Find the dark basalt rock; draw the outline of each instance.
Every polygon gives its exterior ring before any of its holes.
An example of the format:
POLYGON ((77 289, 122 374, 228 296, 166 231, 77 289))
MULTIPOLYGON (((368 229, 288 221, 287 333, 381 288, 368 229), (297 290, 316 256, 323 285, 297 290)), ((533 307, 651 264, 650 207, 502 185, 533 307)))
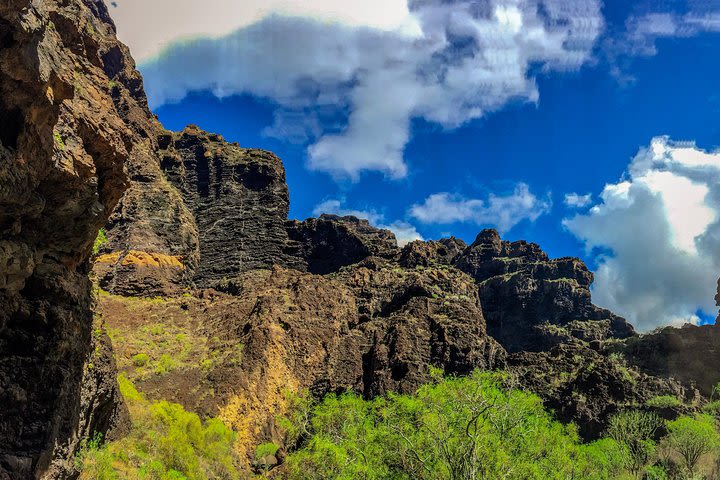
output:
POLYGON ((621 350, 633 365, 654 375, 674 378, 688 385, 696 386, 703 395, 711 396, 715 385, 720 381, 720 325, 693 326, 688 324, 680 328, 666 327, 652 333, 628 339, 621 350))
POLYGON ((497 232, 493 230, 483 230, 477 238, 454 262, 456 267, 472 276, 478 284, 481 302, 489 333, 501 343, 509 352, 526 351, 543 351, 557 344, 548 333, 547 326, 568 327, 566 331, 583 339, 591 337, 597 340, 612 338, 626 338, 634 334, 633 327, 622 318, 592 304, 590 291, 593 275, 579 258, 550 259, 536 244, 523 241, 511 242, 501 240, 497 232))
POLYGON ((454 237, 440 239, 437 241, 414 241, 407 244, 402 250, 398 259, 398 263, 403 266, 409 268, 420 266, 427 267, 433 265, 453 265, 463 251, 467 248, 467 244, 463 241, 454 237))
POLYGON ((299 261, 284 254, 288 238, 285 227, 289 206, 289 196, 282 162, 272 153, 254 149, 244 149, 224 141, 220 136, 202 131, 194 126, 190 126, 163 142, 161 166, 170 183, 181 193, 184 203, 191 212, 198 232, 199 254, 194 265, 185 265, 193 270, 192 279, 197 286, 210 286, 229 276, 254 269, 269 268, 275 265, 295 265, 299 261))
POLYGON ((393 258, 398 252, 396 238, 391 231, 372 227, 367 220, 359 219, 353 216, 341 216, 324 214, 317 219, 312 218, 303 222, 290 221, 286 224, 290 241, 288 252, 293 256, 300 259, 302 263, 300 268, 316 274, 327 274, 338 270, 342 267, 356 263, 370 256, 393 258))
POLYGON ((672 395, 688 405, 698 401, 698 392, 692 388, 686 389, 674 380, 651 376, 634 368, 621 356, 611 355, 606 351, 597 351, 584 342, 576 340, 561 344, 545 352, 522 352, 511 355, 508 360, 510 367, 517 375, 522 386, 538 394, 561 421, 576 423, 582 437, 589 440, 597 438, 605 431, 609 417, 620 410, 628 408, 646 408, 645 403, 653 397, 661 395, 672 395))
POLYGON ((65 478, 73 472, 73 457, 83 438, 108 431, 122 416, 121 400, 116 389, 114 365, 101 328, 93 337, 92 297, 88 263, 94 238, 128 185, 125 163, 143 149, 143 140, 134 127, 150 118, 142 96, 127 86, 142 84, 126 49, 117 42, 103 2, 10 0, 0 3, 0 478, 19 480, 34 478, 65 478), (107 54, 113 50, 119 65, 114 76, 107 75, 107 54), (119 111, 122 105, 137 105, 137 119, 119 111))
MULTIPOLYGON (((666 327, 645 335, 629 338, 621 350, 627 357, 631 363, 644 370, 658 376, 675 378, 687 385, 695 386, 703 395, 716 397, 717 393, 712 390, 720 381, 720 323, 719 315, 715 325, 696 326, 687 324, 679 328, 673 327, 666 327)), ((717 295, 715 296, 716 304, 720 307, 720 281, 718 281, 717 295)))
POLYGON ((270 268, 277 265, 315 273, 329 273, 373 255, 388 258, 395 256, 398 250, 394 235, 390 231, 373 228, 366 220, 328 215, 302 222, 287 220, 289 197, 282 161, 270 152, 244 148, 226 142, 218 135, 205 132, 193 125, 178 133, 161 131, 151 143, 151 152, 137 163, 138 173, 107 226, 108 243, 104 246, 94 266, 100 287, 113 293, 138 296, 177 295, 189 288, 218 286, 230 277, 249 270, 270 268))

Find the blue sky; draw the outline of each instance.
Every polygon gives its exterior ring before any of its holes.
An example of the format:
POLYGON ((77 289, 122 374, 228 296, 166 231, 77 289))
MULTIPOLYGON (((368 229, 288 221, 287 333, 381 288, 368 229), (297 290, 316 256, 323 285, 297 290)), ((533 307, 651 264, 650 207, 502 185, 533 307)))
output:
POLYGON ((138 57, 152 107, 167 128, 178 130, 191 122, 245 146, 269 149, 284 159, 291 196, 291 217, 303 219, 321 212, 357 213, 396 231, 399 237, 433 239, 451 234, 470 242, 483 227, 498 227, 506 239, 525 239, 539 243, 551 256, 580 256, 597 272, 593 298, 647 330, 667 323, 706 322, 715 317, 714 290, 720 271, 720 139, 720 1, 642 2, 579 0, 526 0, 370 2, 358 10, 354 1, 344 7, 318 0, 303 4, 288 1, 274 9, 266 5, 233 24, 234 6, 218 0, 216 7, 228 13, 213 31, 214 18, 203 20, 191 4, 175 6, 177 28, 146 39, 142 25, 123 28, 144 9, 151 22, 146 1, 118 0, 113 12, 121 37, 138 57), (208 25, 207 31, 193 31, 197 24, 208 25))

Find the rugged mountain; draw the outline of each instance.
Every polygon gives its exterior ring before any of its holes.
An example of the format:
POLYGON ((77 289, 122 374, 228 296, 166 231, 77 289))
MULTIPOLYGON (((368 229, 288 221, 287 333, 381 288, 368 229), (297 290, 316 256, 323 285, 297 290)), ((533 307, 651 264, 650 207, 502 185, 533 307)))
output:
POLYGON ((88 260, 95 237, 129 184, 125 166, 131 158, 143 164, 148 146, 147 133, 155 122, 147 110, 141 80, 125 47, 116 41, 114 27, 102 2, 9 0, 0 3, 0 266, 0 462, 0 478, 63 478, 72 467, 72 458, 82 439, 107 430, 120 418, 121 404, 116 391, 113 360, 101 327, 94 330, 88 260))
POLYGON ((579 258, 569 258, 549 259, 537 244, 520 241, 513 242, 503 241, 495 230, 483 230, 476 239, 453 263, 456 267, 472 276, 478 283, 483 310, 488 326, 488 332, 510 352, 547 350, 562 341, 555 333, 558 327, 562 328, 571 336, 587 341, 615 338, 626 338, 634 334, 633 327, 622 318, 592 304, 590 291, 593 275, 579 258))
POLYGON ((232 295, 208 289, 197 296, 184 296, 162 300, 148 300, 102 294, 99 306, 115 340, 120 369, 153 399, 171 398, 193 411, 212 416, 221 411, 221 417, 239 433, 242 453, 250 455, 255 445, 271 439, 279 442, 274 419, 286 410, 288 390, 310 389, 315 395, 350 390, 373 396, 391 391, 410 392, 429 380, 428 364, 452 373, 465 374, 475 368, 502 368, 506 353, 486 332, 473 279, 452 268, 405 269, 375 256, 335 273, 321 276, 279 267, 242 273, 225 284, 232 295), (183 359, 156 375, 159 357, 148 351, 147 336, 172 344, 178 334, 188 343, 172 356, 183 359), (134 356, 151 353, 149 362, 138 369, 134 356))
POLYGON ((621 350, 633 365, 654 375, 674 378, 688 385, 696 386, 703 395, 717 397, 717 392, 713 393, 713 387, 720 382, 720 325, 693 326, 689 324, 679 328, 667 327, 651 333, 630 339, 621 350))
POLYGON ((298 268, 312 273, 323 274, 335 272, 344 266, 356 263, 370 256, 375 256, 387 259, 393 259, 398 251, 395 235, 388 230, 373 228, 367 220, 353 217, 324 214, 317 218, 313 218, 302 221, 287 221, 287 230, 290 242, 288 252, 300 259, 298 268))
MULTIPOLYGON (((720 324, 697 326, 689 324, 679 327, 668 326, 646 334, 632 337, 622 344, 617 346, 617 350, 623 353, 631 364, 640 369, 656 376, 675 379, 690 387, 695 387, 705 396, 717 399, 718 392, 712 391, 720 380, 720 324)), ((720 307, 720 280, 716 297, 716 304, 720 307)), ((720 321, 720 315, 716 321, 720 321)))

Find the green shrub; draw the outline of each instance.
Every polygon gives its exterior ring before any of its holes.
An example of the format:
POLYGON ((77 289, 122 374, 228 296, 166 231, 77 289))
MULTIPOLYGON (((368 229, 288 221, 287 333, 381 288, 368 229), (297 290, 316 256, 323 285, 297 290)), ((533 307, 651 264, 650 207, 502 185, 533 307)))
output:
POLYGON ((53 131, 53 136, 55 143, 59 150, 64 150, 65 148, 65 144, 61 134, 57 131, 53 131))
POLYGON ((664 395, 660 396, 657 396, 650 399, 644 404, 648 407, 661 409, 666 408, 674 408, 681 407, 682 403, 677 397, 670 395, 664 395))
POLYGON ((93 255, 97 255, 98 254, 101 247, 108 242, 108 240, 104 229, 100 229, 96 238, 93 245, 93 249, 92 251, 93 255))
POLYGON ((627 410, 615 414, 610 420, 607 435, 624 447, 626 451, 626 466, 632 474, 637 475, 644 470, 654 457, 656 447, 653 438, 657 430, 662 426, 662 422, 658 416, 652 413, 635 410, 627 410))
POLYGON ((702 409, 704 413, 715 416, 720 416, 720 400, 717 400, 704 405, 702 409))
POLYGON ((256 447, 255 454, 255 458, 258 459, 262 459, 262 458, 275 455, 280 447, 273 443, 264 443, 256 447))
POLYGON ((720 436, 716 429, 714 418, 708 415, 698 415, 694 417, 684 416, 667 423, 668 435, 662 439, 662 444, 679 456, 684 467, 690 478, 694 476, 699 461, 702 456, 711 452, 720 446, 720 436))
POLYGON ((135 354, 132 358, 133 365, 137 367, 143 367, 147 365, 149 363, 150 359, 148 355, 144 353, 135 354))
MULTIPOLYGON (((544 410, 540 399, 534 394, 503 388, 504 377, 498 374, 475 372, 467 377, 446 379, 420 388, 415 395, 394 395, 369 401, 353 394, 331 395, 312 409, 309 425, 295 426, 293 436, 305 428, 309 434, 302 448, 290 454, 287 459, 289 479, 412 479, 425 480, 477 478, 538 479, 559 479, 574 478, 593 479, 612 478, 621 466, 621 448, 612 440, 581 446, 574 427, 558 423, 544 410)), ((295 419, 306 419, 309 415, 293 413, 295 419)))
POLYGON ((237 461, 233 449, 235 434, 218 419, 211 419, 204 422, 195 414, 184 410, 183 406, 165 401, 149 402, 135 388, 130 381, 121 376, 119 380, 120 388, 130 410, 133 425, 130 433, 127 437, 100 447, 94 444, 83 450, 79 460, 82 468, 81 479, 88 480, 140 479, 155 480, 197 480, 214 479, 235 480, 241 478, 235 465, 237 461))
POLYGON ((155 373, 160 375, 167 373, 176 369, 179 364, 177 360, 168 354, 162 354, 158 360, 155 366, 155 373))

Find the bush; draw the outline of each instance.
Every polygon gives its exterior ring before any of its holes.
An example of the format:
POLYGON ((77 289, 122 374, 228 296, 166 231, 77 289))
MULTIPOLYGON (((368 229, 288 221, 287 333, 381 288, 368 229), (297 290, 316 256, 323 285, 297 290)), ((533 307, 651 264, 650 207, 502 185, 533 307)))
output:
POLYGON ((108 242, 105 230, 101 228, 98 233, 94 242, 92 251, 93 255, 97 255, 101 247, 108 242))
MULTIPOLYGON (((581 445, 574 427, 564 425, 554 420, 543 408, 541 400, 535 395, 503 387, 504 376, 496 374, 476 372, 465 378, 450 378, 420 388, 415 395, 394 395, 369 401, 352 394, 329 396, 320 404, 312 408, 309 436, 301 449, 290 454, 287 459, 290 479, 409 479, 428 480, 464 478, 554 479, 576 478, 591 479, 613 478, 621 466, 621 448, 611 439, 588 445, 581 445)), ((295 419, 308 417, 295 414, 295 419)))
POLYGON ((149 402, 134 387, 131 382, 121 376, 119 380, 121 390, 130 410, 133 426, 131 432, 127 437, 100 447, 96 444, 89 445, 78 457, 82 468, 81 479, 92 480, 136 479, 157 480, 195 480, 216 479, 233 480, 241 478, 235 466, 236 459, 232 450, 236 435, 218 419, 211 419, 204 422, 195 414, 185 411, 182 406, 165 401, 149 402))
POLYGON ((626 466, 632 474, 637 475, 644 470, 654 457, 655 450, 654 435, 663 423, 656 414, 635 410, 627 410, 619 413, 611 417, 607 433, 609 437, 613 439, 626 449, 626 466))
POLYGON ((132 358, 133 365, 137 367, 141 367, 145 366, 149 363, 150 359, 148 355, 144 353, 135 354, 132 358))
POLYGON ((664 395, 660 396, 657 396, 650 399, 644 404, 648 407, 660 409, 671 408, 677 408, 682 406, 682 403, 677 397, 669 395, 664 395))
POLYGON ((720 436, 717 432, 714 419, 707 415, 698 415, 694 417, 682 417, 667 423, 668 435, 661 441, 665 446, 679 456, 685 469, 690 477, 694 475, 698 462, 702 456, 715 450, 720 444, 720 436))

